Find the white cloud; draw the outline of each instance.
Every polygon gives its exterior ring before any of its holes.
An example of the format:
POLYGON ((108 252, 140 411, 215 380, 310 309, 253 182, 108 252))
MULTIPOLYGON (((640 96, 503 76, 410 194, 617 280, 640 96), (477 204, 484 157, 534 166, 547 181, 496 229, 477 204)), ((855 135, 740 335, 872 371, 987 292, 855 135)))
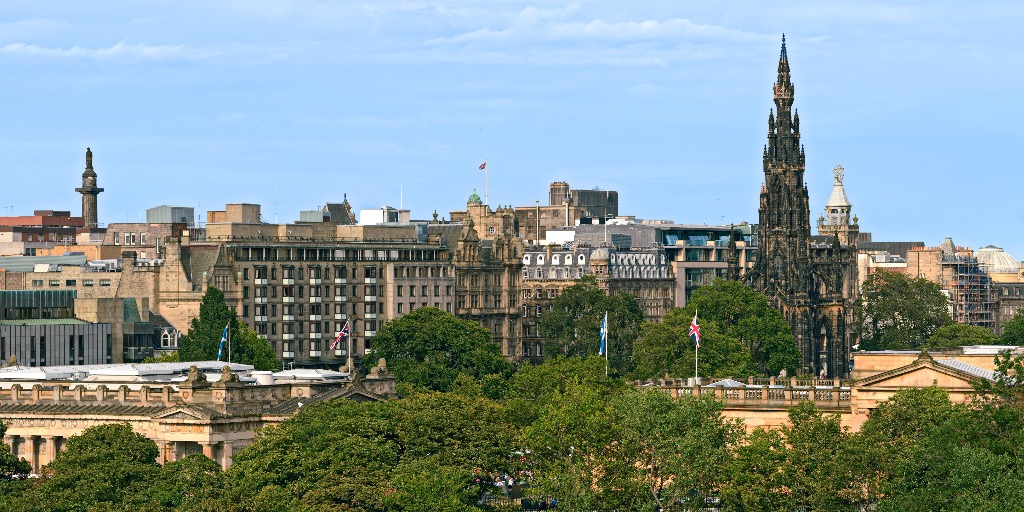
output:
POLYGON ((190 49, 184 45, 164 45, 130 44, 122 41, 108 47, 89 48, 80 46, 74 46, 67 48, 58 48, 22 43, 11 43, 0 47, 0 53, 14 55, 52 57, 79 57, 100 59, 119 58, 138 58, 150 60, 185 59, 205 58, 217 55, 215 51, 190 49))

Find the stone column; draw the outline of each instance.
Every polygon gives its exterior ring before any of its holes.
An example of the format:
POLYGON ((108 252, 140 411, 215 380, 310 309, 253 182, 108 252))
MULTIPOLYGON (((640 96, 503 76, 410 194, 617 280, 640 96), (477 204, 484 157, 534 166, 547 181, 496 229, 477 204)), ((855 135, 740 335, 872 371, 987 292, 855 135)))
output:
POLYGON ((222 444, 222 451, 221 464, 222 470, 227 470, 231 465, 233 457, 233 453, 234 449, 233 445, 231 441, 224 441, 222 444))
POLYGON ((58 451, 58 436, 43 436, 44 444, 40 451, 41 456, 40 459, 40 466, 48 464, 56 458, 58 451))
POLYGON ((40 467, 37 452, 37 441, 40 437, 36 435, 35 435, 25 437, 26 445, 26 459, 34 473, 38 473, 40 467))
POLYGON ((199 442, 202 448, 203 455, 212 460, 214 460, 213 451, 213 443, 208 441, 204 442, 199 442))
POLYGON ((157 462, 162 465, 167 463, 171 461, 171 447, 170 442, 162 440, 157 440, 156 442, 158 449, 158 458, 157 462))

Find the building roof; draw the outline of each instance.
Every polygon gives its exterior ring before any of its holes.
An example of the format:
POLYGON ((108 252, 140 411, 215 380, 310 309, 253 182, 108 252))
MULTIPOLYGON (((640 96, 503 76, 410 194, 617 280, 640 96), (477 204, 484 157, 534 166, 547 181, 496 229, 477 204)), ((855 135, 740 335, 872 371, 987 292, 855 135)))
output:
MULTIPOLYGON (((220 371, 229 363, 217 361, 199 361, 195 362, 107 364, 89 365, 73 365, 36 367, 16 366, 0 368, 0 381, 37 380, 68 380, 84 382, 118 381, 151 382, 180 382, 185 380, 192 365, 196 366, 198 370, 206 374, 209 381, 219 380, 220 371)), ((230 363, 230 369, 236 373, 251 371, 255 367, 246 364, 230 363)))
POLYGON ((87 259, 84 254, 74 254, 66 256, 18 256, 0 257, 0 268, 10 272, 32 272, 37 264, 50 264, 68 266, 81 266, 86 264, 87 259))
POLYGON ((1019 268, 1019 262, 1001 248, 990 245, 977 250, 976 255, 979 264, 986 272, 993 273, 1016 273, 1019 268))
POLYGON ((70 318, 52 318, 48 319, 16 319, 0 320, 0 326, 31 325, 71 325, 86 324, 90 323, 78 319, 70 318))
POLYGON ((843 184, 844 169, 841 165, 837 165, 833 171, 835 180, 831 194, 826 204, 826 208, 830 208, 834 207, 841 208, 848 208, 851 206, 845 192, 843 184))
POLYGON ((980 378, 986 379, 991 381, 995 381, 995 372, 955 359, 940 359, 934 361, 938 364, 964 372, 980 378))

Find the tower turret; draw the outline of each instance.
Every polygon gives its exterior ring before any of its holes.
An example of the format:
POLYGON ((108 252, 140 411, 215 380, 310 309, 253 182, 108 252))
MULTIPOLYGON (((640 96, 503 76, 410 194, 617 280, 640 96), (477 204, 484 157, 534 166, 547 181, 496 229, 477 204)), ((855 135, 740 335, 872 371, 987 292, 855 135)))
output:
POLYGON ((86 228, 94 228, 98 227, 97 195, 105 190, 97 186, 97 176, 93 168, 91 148, 87 148, 86 155, 86 164, 85 169, 82 175, 82 187, 74 189, 82 195, 82 215, 84 222, 86 228))

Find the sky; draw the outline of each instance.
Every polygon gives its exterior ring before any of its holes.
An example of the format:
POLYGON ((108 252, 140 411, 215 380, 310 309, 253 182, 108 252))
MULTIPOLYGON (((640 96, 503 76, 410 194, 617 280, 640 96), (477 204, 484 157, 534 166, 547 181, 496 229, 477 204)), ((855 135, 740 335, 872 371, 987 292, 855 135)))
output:
POLYGON ((68 1, 6 0, 0 4, 0 155, 3 164, 0 215, 25 215, 43 209, 79 211, 85 147, 92 147, 99 186, 99 222, 140 221, 145 209, 164 204, 191 206, 199 213, 236 202, 259 203, 266 222, 296 222, 300 213, 347 197, 356 211, 387 205, 407 207, 418 220, 462 209, 474 189, 484 196, 483 160, 488 162, 488 204, 522 206, 546 201, 549 182, 565 180, 574 188, 619 191, 620 214, 692 224, 756 222, 765 141, 781 38, 785 32, 805 148, 812 220, 822 212, 832 186, 834 165, 844 165, 846 191, 862 228, 877 241, 919 241, 935 247, 946 237, 975 249, 992 244, 1024 259, 1019 151, 1024 115, 1024 3, 904 2, 622 1, 408 0, 68 1))

